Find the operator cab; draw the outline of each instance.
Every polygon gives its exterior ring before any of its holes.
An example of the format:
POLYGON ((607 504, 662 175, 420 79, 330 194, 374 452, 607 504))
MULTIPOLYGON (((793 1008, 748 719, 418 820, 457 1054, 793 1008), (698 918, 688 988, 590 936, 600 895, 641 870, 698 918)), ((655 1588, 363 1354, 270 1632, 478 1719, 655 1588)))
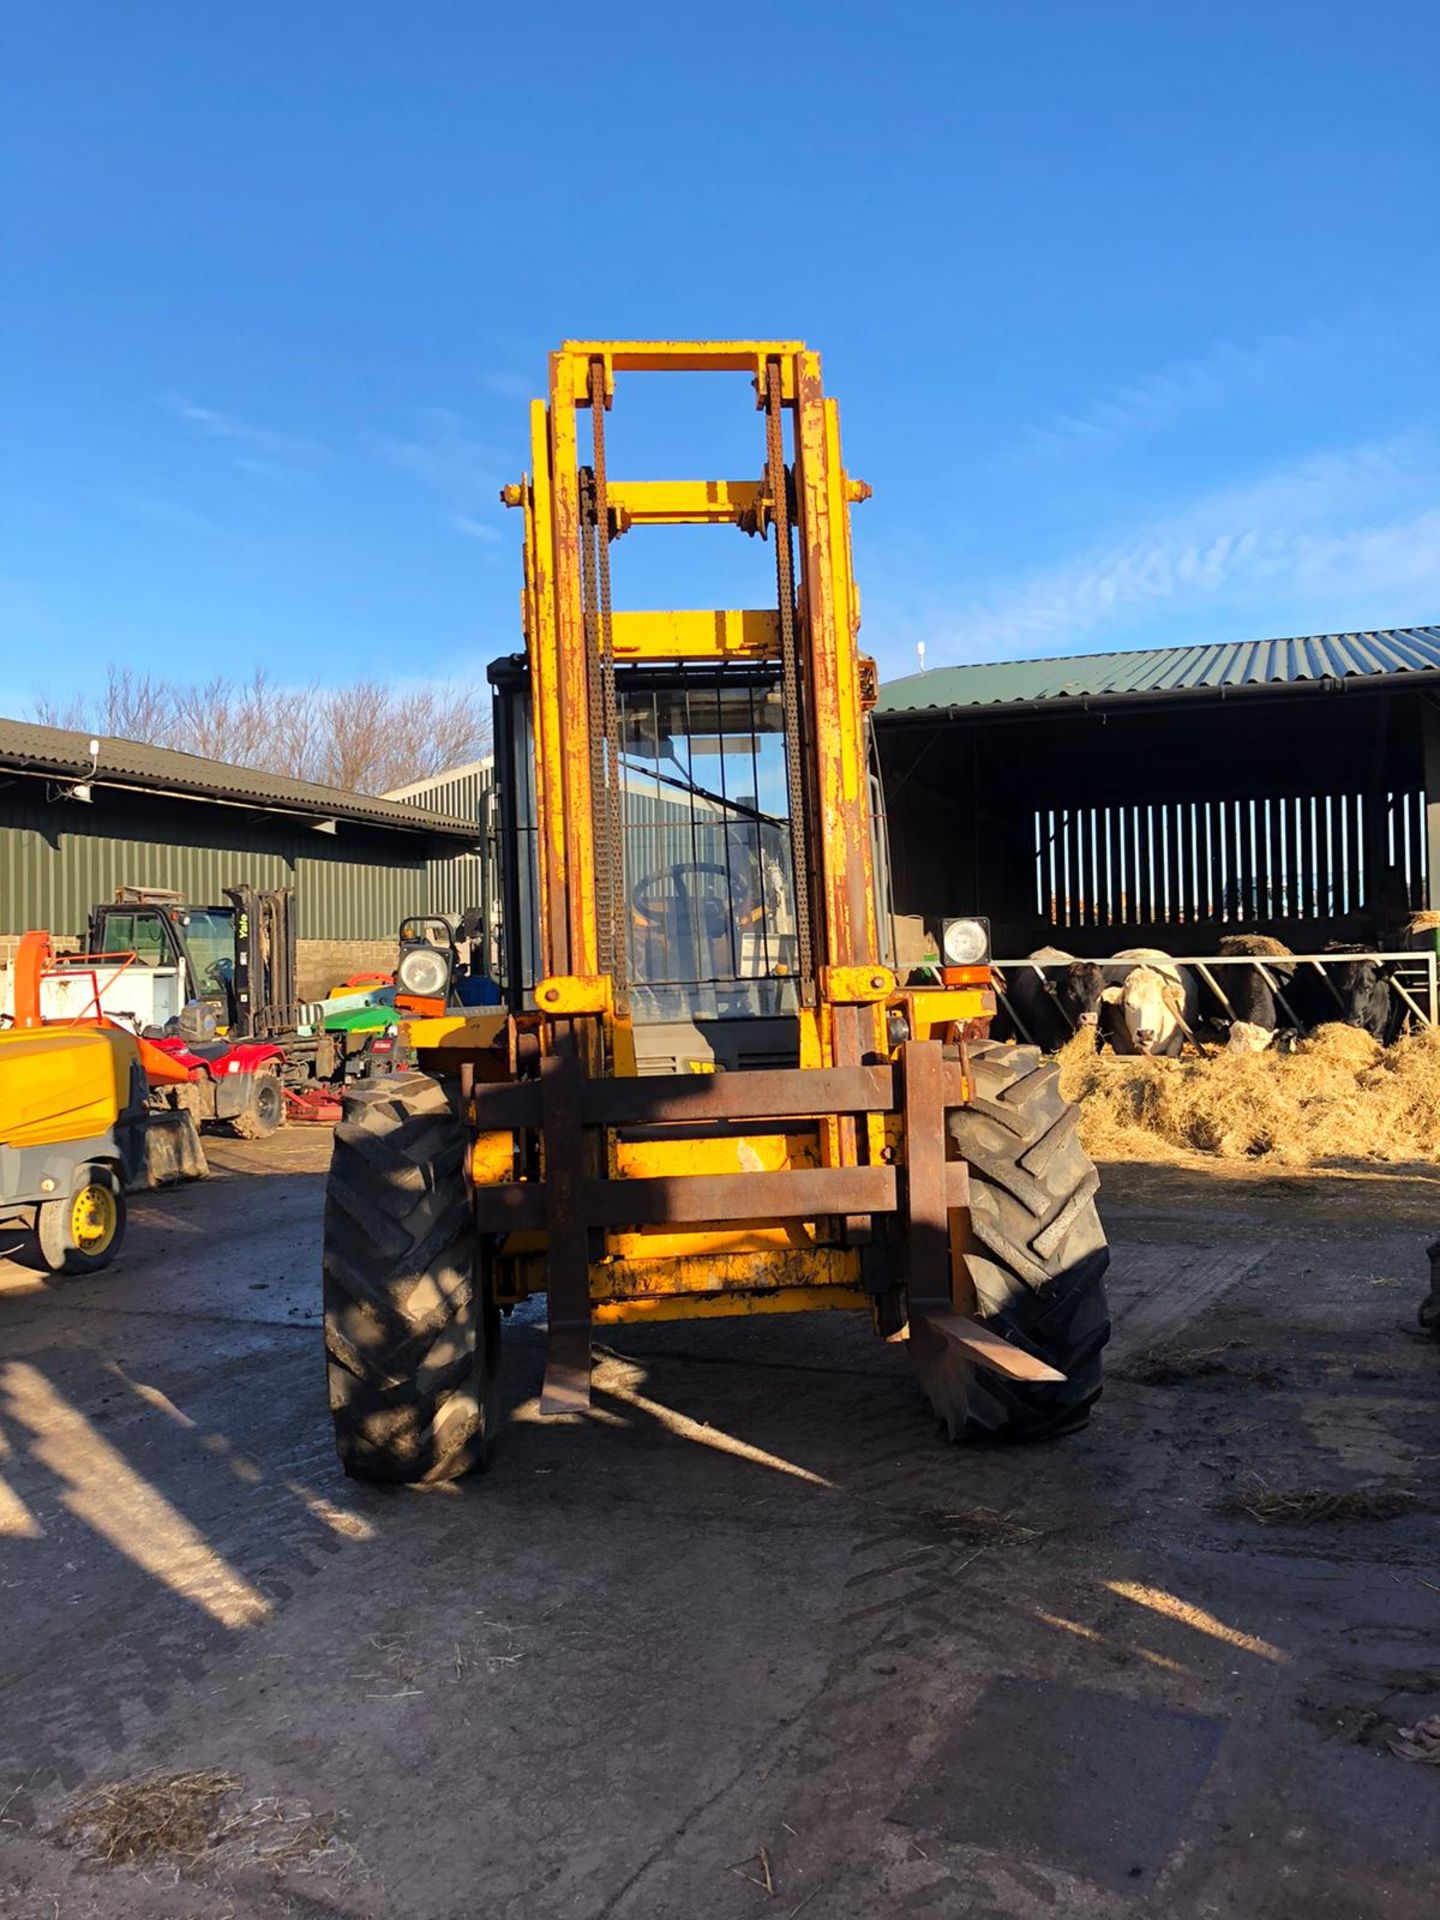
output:
MULTIPOLYGON (((613 862, 621 878, 625 976, 641 1074, 798 1065, 799 945, 781 671, 778 662, 617 666, 615 678, 621 785, 620 849, 597 849, 597 867, 613 862)), ((529 676, 524 655, 493 663, 505 926, 517 930, 506 951, 506 998, 512 1012, 534 1008, 538 970, 538 870, 529 676)), ((876 871, 889 924, 882 814, 876 803, 876 871)))
POLYGON ((168 993, 158 988, 145 1004, 146 1016, 139 1022, 143 1030, 165 1031, 188 1003, 203 1005, 210 1017, 210 1032, 236 1025, 235 976, 236 931, 234 906, 190 906, 180 894, 163 889, 120 888, 116 902, 99 905, 91 913, 87 946, 92 955, 135 954, 135 963, 173 981, 168 993))

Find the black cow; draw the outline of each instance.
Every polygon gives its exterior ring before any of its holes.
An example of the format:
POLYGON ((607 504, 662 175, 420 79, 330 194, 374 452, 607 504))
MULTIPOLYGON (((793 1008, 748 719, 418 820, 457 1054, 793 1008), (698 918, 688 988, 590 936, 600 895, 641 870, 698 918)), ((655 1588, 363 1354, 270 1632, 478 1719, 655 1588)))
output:
POLYGON ((1278 941, 1260 934, 1243 933, 1223 936, 1217 946, 1221 955, 1254 956, 1266 963, 1264 967, 1230 966, 1214 969, 1214 976, 1230 1005, 1217 1001, 1209 1011, 1211 1019, 1227 1032, 1230 1049, 1255 1053, 1269 1047, 1277 1030, 1293 1029, 1300 1018, 1290 991, 1296 965, 1291 951, 1278 941))
POLYGON ((1065 1019, 1069 1032, 1073 1033, 1083 1027, 1096 1028, 1099 1020, 1105 977, 1103 967, 1096 962, 1075 960, 1063 967, 1053 979, 1052 988, 1055 1002, 1065 1019))
POLYGON ((1053 948, 1043 948, 1029 955, 1030 964, 1010 968, 1006 975, 1006 994, 1011 1012, 1002 1007, 992 1022, 991 1033, 995 1039, 1031 1040, 1048 1054, 1059 1050, 1077 1030, 1097 1028, 1104 981, 1103 969, 1094 962, 1079 961, 1053 948))
POLYGON ((1325 965, 1325 980, 1314 967, 1302 968, 1294 984, 1294 996, 1286 994, 1307 1029, 1334 1021, 1357 1027, 1387 1046, 1398 1037, 1404 1022, 1405 1006, 1389 985, 1395 964, 1376 959, 1365 947, 1331 942, 1324 948, 1326 953, 1358 955, 1356 959, 1325 965))

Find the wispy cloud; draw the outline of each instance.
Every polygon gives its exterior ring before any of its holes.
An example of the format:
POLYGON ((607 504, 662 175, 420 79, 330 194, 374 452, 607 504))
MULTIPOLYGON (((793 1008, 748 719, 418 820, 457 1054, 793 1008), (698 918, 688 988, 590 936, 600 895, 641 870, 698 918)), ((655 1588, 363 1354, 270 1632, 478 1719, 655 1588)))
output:
POLYGON ((1022 428, 1014 454, 1021 462, 1047 462, 1106 452, 1132 437, 1166 428, 1188 414, 1202 410, 1218 410, 1322 357, 1335 345, 1336 329, 1319 320, 1293 332, 1274 333, 1242 345, 1220 340, 1201 355, 1175 362, 1117 385, 1073 410, 1058 412, 1047 421, 1022 428))
POLYGON ((489 545, 503 538, 498 526, 481 517, 482 511, 498 516, 504 457, 494 448, 470 436, 461 415, 447 408, 430 407, 418 410, 411 433, 403 436, 376 436, 372 443, 383 458, 416 480, 436 498, 451 529, 489 545))
POLYGON ((176 416, 204 436, 246 451, 233 453, 233 464, 244 471, 266 475, 276 475, 289 470, 295 463, 323 456, 325 449, 312 439, 254 425, 181 396, 170 396, 165 403, 176 416))
POLYGON ((482 386, 495 397, 509 401, 524 401, 530 399, 534 393, 535 383, 533 377, 503 369, 492 369, 481 372, 480 381, 482 386))
POLYGON ((503 537, 498 528, 463 513, 456 513, 451 516, 451 525, 458 531, 484 544, 499 544, 503 537))
POLYGON ((1310 458, 1251 482, 1202 494, 1178 511, 1090 548, 1071 560, 993 585, 959 613, 933 623, 931 662, 1070 650, 1101 635, 1130 636, 1145 621, 1158 641, 1187 613, 1222 605, 1263 632, 1271 618, 1294 619, 1295 629, 1383 625, 1432 616, 1440 600, 1440 457, 1432 438, 1419 434, 1310 458))

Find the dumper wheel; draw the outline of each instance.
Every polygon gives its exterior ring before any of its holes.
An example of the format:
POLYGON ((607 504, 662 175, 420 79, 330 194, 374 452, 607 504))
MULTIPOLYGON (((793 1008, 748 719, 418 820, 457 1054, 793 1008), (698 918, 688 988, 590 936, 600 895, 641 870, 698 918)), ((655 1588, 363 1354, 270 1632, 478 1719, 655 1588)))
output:
POLYGON ((346 1093, 336 1132, 325 1207, 323 1274, 329 1396, 341 1464, 355 1478, 414 1484, 447 1480, 487 1464, 497 1419, 498 1318, 473 1222, 466 1169, 467 1140, 455 1089, 419 1072, 360 1082, 346 1093))
POLYGON ((1111 1333, 1104 1281, 1110 1253, 1096 1207, 1099 1175, 1077 1136, 1078 1113, 1061 1094, 1057 1068, 1031 1047, 982 1042, 969 1050, 974 1100, 949 1116, 952 1150, 969 1164, 971 1198, 968 1266, 977 1293, 977 1316, 1010 1342, 1066 1373, 1064 1383, 1028 1384, 972 1365, 957 1348, 916 1344, 916 1362, 923 1389, 954 1439, 988 1441, 1051 1439, 1084 1426, 1102 1385, 1101 1353, 1111 1333))
POLYGON ((40 1204, 36 1210, 35 1229, 41 1257, 51 1273, 82 1274, 98 1272, 112 1263, 123 1241, 128 1217, 124 1190, 112 1167, 93 1163, 77 1168, 69 1195, 40 1204))

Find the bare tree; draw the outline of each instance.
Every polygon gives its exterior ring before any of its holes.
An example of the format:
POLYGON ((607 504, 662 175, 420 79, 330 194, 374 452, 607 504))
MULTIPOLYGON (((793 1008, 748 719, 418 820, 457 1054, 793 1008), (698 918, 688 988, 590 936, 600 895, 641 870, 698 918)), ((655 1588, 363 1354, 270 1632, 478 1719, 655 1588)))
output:
POLYGON ((221 761, 362 792, 381 793, 478 758, 488 749, 490 730, 488 689, 435 683, 400 689, 371 679, 343 688, 280 689, 259 667, 245 682, 217 676, 201 683, 171 681, 110 666, 103 692, 93 699, 40 697, 34 703, 35 718, 44 724, 182 750, 221 761))
POLYGON ((105 690, 98 698, 75 696, 65 702, 44 696, 35 701, 35 717, 43 724, 160 744, 172 724, 173 690, 166 681, 112 665, 107 667, 105 690))

